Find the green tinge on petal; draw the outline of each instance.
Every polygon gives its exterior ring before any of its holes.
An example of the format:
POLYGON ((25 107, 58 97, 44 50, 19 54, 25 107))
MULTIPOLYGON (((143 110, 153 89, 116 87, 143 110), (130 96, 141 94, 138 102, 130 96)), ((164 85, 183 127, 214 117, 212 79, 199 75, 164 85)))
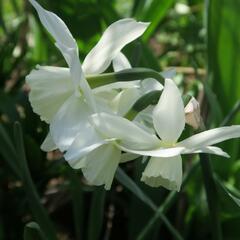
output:
POLYGON ((160 158, 152 157, 146 167, 142 175, 141 181, 145 182, 148 185, 152 187, 159 187, 161 186, 169 190, 180 191, 180 189, 182 181, 182 160, 180 155, 178 155, 178 156, 166 158, 160 158))
POLYGON ((121 151, 112 144, 109 144, 101 146, 87 155, 85 163, 86 163, 86 166, 82 168, 83 175, 90 184, 99 186, 100 185, 105 185, 105 189, 108 190, 111 188, 112 182, 117 168, 120 161, 121 153, 121 151))

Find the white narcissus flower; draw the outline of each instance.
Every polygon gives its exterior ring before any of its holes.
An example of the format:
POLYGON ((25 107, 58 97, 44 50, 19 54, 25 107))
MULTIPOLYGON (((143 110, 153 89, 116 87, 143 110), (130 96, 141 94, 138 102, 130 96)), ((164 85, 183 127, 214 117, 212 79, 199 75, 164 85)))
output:
MULTIPOLYGON (((35 0, 29 0, 35 8, 43 25, 54 38, 57 46, 63 55, 70 69, 65 68, 49 67, 40 67, 29 74, 26 79, 31 89, 29 98, 35 112, 39 114, 43 120, 50 124, 50 132, 42 145, 42 149, 49 151, 58 148, 63 152, 66 159, 73 168, 82 168, 83 173, 89 182, 96 185, 100 185, 105 184, 105 188, 109 189, 111 185, 115 171, 121 159, 121 150, 117 148, 114 143, 115 137, 119 140, 127 141, 131 146, 131 143, 138 146, 138 149, 146 149, 146 141, 153 143, 159 142, 154 135, 146 132, 126 119, 113 115, 112 109, 106 104, 105 97, 112 98, 111 94, 117 92, 113 89, 120 88, 135 84, 137 88, 141 87, 140 82, 130 83, 117 83, 109 86, 105 86, 91 90, 85 78, 85 74, 98 74, 106 70, 112 60, 119 55, 122 48, 127 44, 140 36, 146 29, 149 24, 138 22, 132 19, 124 19, 116 22, 109 26, 96 46, 90 52, 85 59, 82 66, 78 57, 78 48, 76 42, 64 22, 57 16, 53 13, 45 10, 35 0), (95 128, 89 120, 89 116, 94 114, 96 118, 103 116, 97 112, 104 112, 113 118, 118 121, 123 122, 124 128, 118 130, 121 134, 110 138, 98 133, 95 128), (128 132, 137 137, 128 139, 128 132), (123 134, 126 128, 129 131, 123 134)), ((122 112, 119 106, 116 113, 122 112)), ((127 63, 125 58, 125 68, 127 63)))
MULTIPOLYGON (((192 136, 182 141, 177 142, 185 126, 185 117, 184 106, 179 89, 171 79, 166 79, 164 89, 158 103, 153 110, 153 121, 154 127, 160 139, 158 144, 155 141, 154 145, 159 145, 156 149, 153 145, 152 150, 144 150, 140 151, 135 149, 131 149, 127 143, 119 143, 119 147, 124 151, 146 156, 151 156, 151 157, 142 175, 142 181, 151 186, 155 187, 162 186, 170 190, 175 190, 179 191, 182 181, 182 161, 181 154, 202 153, 208 153, 228 157, 230 156, 220 148, 211 145, 213 145, 226 140, 240 137, 240 125, 217 128, 202 132, 192 136)), ((116 123, 107 118, 102 118, 106 125, 108 125, 109 135, 110 137, 116 123)), ((117 127, 121 128, 120 123, 117 127)))

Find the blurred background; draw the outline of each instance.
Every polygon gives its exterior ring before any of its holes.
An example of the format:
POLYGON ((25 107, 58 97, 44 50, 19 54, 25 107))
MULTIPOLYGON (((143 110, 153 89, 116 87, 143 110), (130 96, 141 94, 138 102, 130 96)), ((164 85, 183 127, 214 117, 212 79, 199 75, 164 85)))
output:
MULTIPOLYGON (((162 188, 150 188, 139 181, 144 165, 140 159, 136 161, 121 165, 110 191, 104 191, 103 187, 94 187, 87 185, 80 171, 71 170, 58 151, 47 153, 40 151, 40 146, 49 128, 32 110, 28 100, 29 89, 25 82, 25 76, 37 65, 66 66, 62 56, 55 47, 52 39, 41 25, 35 11, 26 0, 0 0, 0 239, 6 240, 27 239, 25 240, 50 239, 118 240, 123 239, 135 240, 182 239, 213 239, 212 226, 210 222, 209 211, 198 156, 184 156, 184 183, 180 193, 170 192, 162 188), (14 125, 15 120, 22 125, 14 125)), ((76 39, 80 50, 80 60, 84 58, 89 51, 97 42, 105 28, 114 21, 126 17, 132 17, 140 21, 152 22, 143 37, 123 49, 133 66, 146 67, 161 71, 175 66, 177 74, 175 78, 183 92, 195 96, 202 106, 202 115, 207 128, 217 127, 221 125, 240 124, 239 104, 240 94, 240 44, 239 15, 240 1, 228 0, 111 0, 37 0, 40 4, 63 19, 76 39)), ((240 146, 240 140, 232 140, 220 145, 231 155, 230 159, 211 157, 217 191, 216 204, 218 211, 218 218, 221 223, 223 240, 240 240, 240 146)), ((187 127, 186 133, 194 131, 187 127)))

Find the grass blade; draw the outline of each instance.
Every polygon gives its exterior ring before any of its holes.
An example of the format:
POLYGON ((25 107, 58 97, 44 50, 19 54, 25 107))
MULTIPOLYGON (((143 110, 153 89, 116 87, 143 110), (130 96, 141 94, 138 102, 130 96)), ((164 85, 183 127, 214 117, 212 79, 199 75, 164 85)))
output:
POLYGON ((89 216, 88 227, 88 240, 96 240, 100 239, 100 236, 102 228, 104 215, 104 206, 106 191, 101 187, 98 188, 97 187, 93 193, 92 199, 90 212, 89 216))

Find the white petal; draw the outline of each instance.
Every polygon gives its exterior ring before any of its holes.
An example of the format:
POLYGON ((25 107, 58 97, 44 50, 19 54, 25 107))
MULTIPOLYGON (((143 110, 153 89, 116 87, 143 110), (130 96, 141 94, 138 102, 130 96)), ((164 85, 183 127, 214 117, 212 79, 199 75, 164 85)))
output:
POLYGON ((222 156, 227 158, 231 157, 227 154, 229 153, 224 152, 221 148, 212 146, 209 146, 196 150, 188 152, 189 151, 183 152, 183 154, 188 153, 205 153, 217 155, 222 156))
POLYGON ((152 91, 161 91, 163 89, 163 85, 155 79, 151 78, 148 78, 141 81, 141 90, 143 94, 145 94, 152 91))
POLYGON ((169 68, 171 69, 168 69, 164 71, 160 72, 161 76, 164 78, 168 78, 173 79, 176 75, 176 70, 173 68, 169 68))
POLYGON ((40 115, 41 119, 49 123, 57 112, 61 106, 66 100, 70 96, 74 93, 74 87, 70 79, 70 74, 69 69, 65 68, 55 67, 43 67, 37 66, 37 70, 32 70, 30 74, 26 77, 26 81, 30 88, 29 99, 32 106, 34 112, 40 115))
POLYGON ((104 72, 110 64, 112 60, 116 57, 123 47, 137 38, 143 34, 149 24, 147 23, 137 22, 133 19, 122 19, 110 25, 106 30, 97 44, 89 53, 86 57, 83 63, 83 67, 85 74, 98 74, 104 72))
POLYGON ((95 129, 93 127, 89 126, 88 130, 89 131, 80 133, 73 142, 64 155, 64 157, 73 168, 79 168, 80 164, 78 164, 79 160, 80 160, 92 151, 99 147, 100 146, 107 143, 107 142, 102 139, 97 133, 95 129))
POLYGON ((155 187, 163 186, 163 187, 168 189, 169 190, 180 191, 180 189, 182 182, 182 160, 180 155, 175 157, 167 158, 154 158, 154 157, 150 159, 142 175, 141 181, 145 182, 148 185, 155 187))
POLYGON ((83 136, 87 135, 89 130, 91 127, 90 123, 88 122, 88 118, 90 114, 89 109, 83 98, 76 98, 75 96, 71 96, 62 106, 55 116, 50 126, 50 131, 54 141, 59 149, 63 151, 67 150, 69 146, 73 143, 77 135, 81 133, 83 136))
POLYGON ((124 116, 131 108, 137 100, 141 95, 141 93, 139 89, 137 88, 128 88, 130 89, 126 89, 120 92, 111 102, 112 109, 114 109, 117 114, 121 116, 124 116))
POLYGON ((36 10, 42 23, 49 33, 53 36, 56 41, 57 42, 69 48, 75 48, 76 46, 76 42, 74 38, 72 36, 70 32, 64 22, 55 14, 46 10, 39 5, 35 0, 29 0, 36 10))
POLYGON ((91 90, 84 76, 80 62, 78 56, 78 47, 76 42, 66 25, 57 15, 44 9, 34 0, 30 0, 31 3, 35 8, 37 12, 42 23, 49 33, 52 35, 56 42, 56 45, 60 50, 69 66, 71 74, 71 78, 75 86, 76 92, 78 91, 79 84, 82 89, 83 93, 86 98, 88 103, 92 108, 93 110, 97 110, 96 109, 95 103, 92 95, 91 90))
POLYGON ((151 150, 137 150, 133 148, 130 147, 132 146, 127 146, 123 145, 120 143, 121 144, 117 144, 118 148, 119 148, 123 151, 132 153, 144 156, 161 157, 163 158, 172 157, 179 155, 185 152, 186 150, 187 149, 183 147, 179 147, 165 148, 161 147, 151 150))
POLYGON ((114 57, 112 61, 114 72, 115 72, 127 69, 132 68, 130 63, 126 57, 122 52, 120 52, 116 55, 115 59, 114 57))
POLYGON ((153 123, 156 130, 160 138, 165 141, 171 143, 175 143, 180 136, 183 130, 185 125, 185 121, 184 106, 181 96, 181 94, 179 90, 175 84, 171 79, 165 79, 165 86, 161 96, 158 103, 154 109, 153 114, 153 123))
POLYGON ((99 113, 101 114, 95 114, 91 116, 91 119, 96 128, 101 134, 104 138, 114 138, 121 141, 121 144, 125 146, 129 146, 135 149, 145 149, 157 147, 155 146, 159 144, 159 140, 156 136, 145 131, 132 122, 124 118, 104 113, 99 113))
POLYGON ((50 132, 49 132, 41 146, 41 149, 46 152, 49 152, 54 150, 58 148, 57 147, 53 140, 52 136, 51 136, 50 132))
POLYGON ((193 149, 200 148, 216 144, 223 141, 234 138, 239 138, 240 136, 240 125, 235 125, 231 126, 218 128, 213 129, 196 134, 178 143, 179 144, 176 145, 185 147, 188 149, 193 149))
POLYGON ((101 146, 89 154, 86 158, 86 165, 82 170, 83 174, 89 183, 93 185, 105 185, 105 189, 108 190, 111 188, 111 185, 117 168, 120 161, 120 159, 121 151, 111 144, 109 144, 101 146))

